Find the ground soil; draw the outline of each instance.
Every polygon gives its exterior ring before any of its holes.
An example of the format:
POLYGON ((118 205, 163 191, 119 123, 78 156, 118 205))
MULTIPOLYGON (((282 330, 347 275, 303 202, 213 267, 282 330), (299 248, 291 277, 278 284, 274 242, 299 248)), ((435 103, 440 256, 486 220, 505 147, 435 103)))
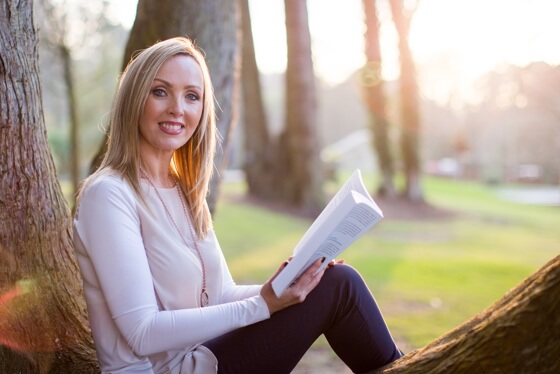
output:
POLYGON ((292 374, 349 374, 353 372, 339 359, 335 355, 329 347, 321 346, 313 346, 305 355, 294 370, 293 369, 292 374))
MULTIPOLYGON (((385 219, 400 220, 435 220, 453 218, 454 212, 442 209, 425 202, 412 202, 403 198, 398 197, 394 198, 376 197, 374 199, 383 212, 385 219)), ((319 212, 310 212, 294 207, 287 206, 284 204, 271 201, 265 201, 255 198, 246 196, 236 198, 245 203, 255 205, 283 213, 305 218, 313 219, 317 216, 319 212)))

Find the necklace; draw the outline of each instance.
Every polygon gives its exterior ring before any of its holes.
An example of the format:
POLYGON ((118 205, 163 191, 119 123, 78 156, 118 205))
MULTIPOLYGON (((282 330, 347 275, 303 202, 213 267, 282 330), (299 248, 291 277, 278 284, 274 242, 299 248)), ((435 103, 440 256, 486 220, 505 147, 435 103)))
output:
MULTIPOLYGON (((209 304, 209 297, 206 288, 206 273, 205 264, 200 249, 199 249, 189 217, 186 203, 181 189, 176 178, 174 176, 175 183, 175 187, 179 195, 182 204, 183 210, 189 229, 191 235, 193 239, 194 246, 202 267, 202 288, 200 296, 200 303, 203 308, 209 304)), ((173 218, 168 208, 154 183, 145 171, 141 167, 140 171, 154 189, 156 194, 163 206, 167 216, 172 223, 187 248, 190 248, 186 239, 173 218)))

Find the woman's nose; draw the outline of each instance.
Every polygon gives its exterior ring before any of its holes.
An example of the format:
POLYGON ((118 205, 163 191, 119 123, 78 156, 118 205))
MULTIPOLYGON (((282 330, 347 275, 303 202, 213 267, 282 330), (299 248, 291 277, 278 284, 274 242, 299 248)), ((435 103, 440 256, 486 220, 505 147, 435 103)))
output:
POLYGON ((174 116, 179 116, 183 115, 184 111, 184 104, 181 98, 172 98, 169 103, 168 110, 169 114, 176 115, 174 116))

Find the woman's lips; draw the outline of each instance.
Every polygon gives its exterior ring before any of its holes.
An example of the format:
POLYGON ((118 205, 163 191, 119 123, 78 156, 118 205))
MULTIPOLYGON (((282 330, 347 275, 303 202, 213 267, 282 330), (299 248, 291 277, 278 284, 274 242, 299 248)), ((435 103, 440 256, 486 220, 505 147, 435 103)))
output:
POLYGON ((161 122, 160 121, 159 126, 161 130, 168 134, 175 135, 179 134, 184 126, 183 125, 182 123, 176 122, 161 122))

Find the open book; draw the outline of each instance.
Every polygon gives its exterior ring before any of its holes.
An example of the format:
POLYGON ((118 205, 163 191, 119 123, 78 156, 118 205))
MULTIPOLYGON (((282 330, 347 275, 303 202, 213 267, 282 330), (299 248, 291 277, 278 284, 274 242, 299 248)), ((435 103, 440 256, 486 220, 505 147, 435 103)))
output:
POLYGON ((294 249, 293 258, 271 283, 276 296, 280 296, 288 286, 319 258, 326 258, 320 270, 327 266, 329 262, 337 256, 384 217, 382 212, 365 188, 361 176, 360 170, 356 170, 336 194, 313 223, 294 249))

